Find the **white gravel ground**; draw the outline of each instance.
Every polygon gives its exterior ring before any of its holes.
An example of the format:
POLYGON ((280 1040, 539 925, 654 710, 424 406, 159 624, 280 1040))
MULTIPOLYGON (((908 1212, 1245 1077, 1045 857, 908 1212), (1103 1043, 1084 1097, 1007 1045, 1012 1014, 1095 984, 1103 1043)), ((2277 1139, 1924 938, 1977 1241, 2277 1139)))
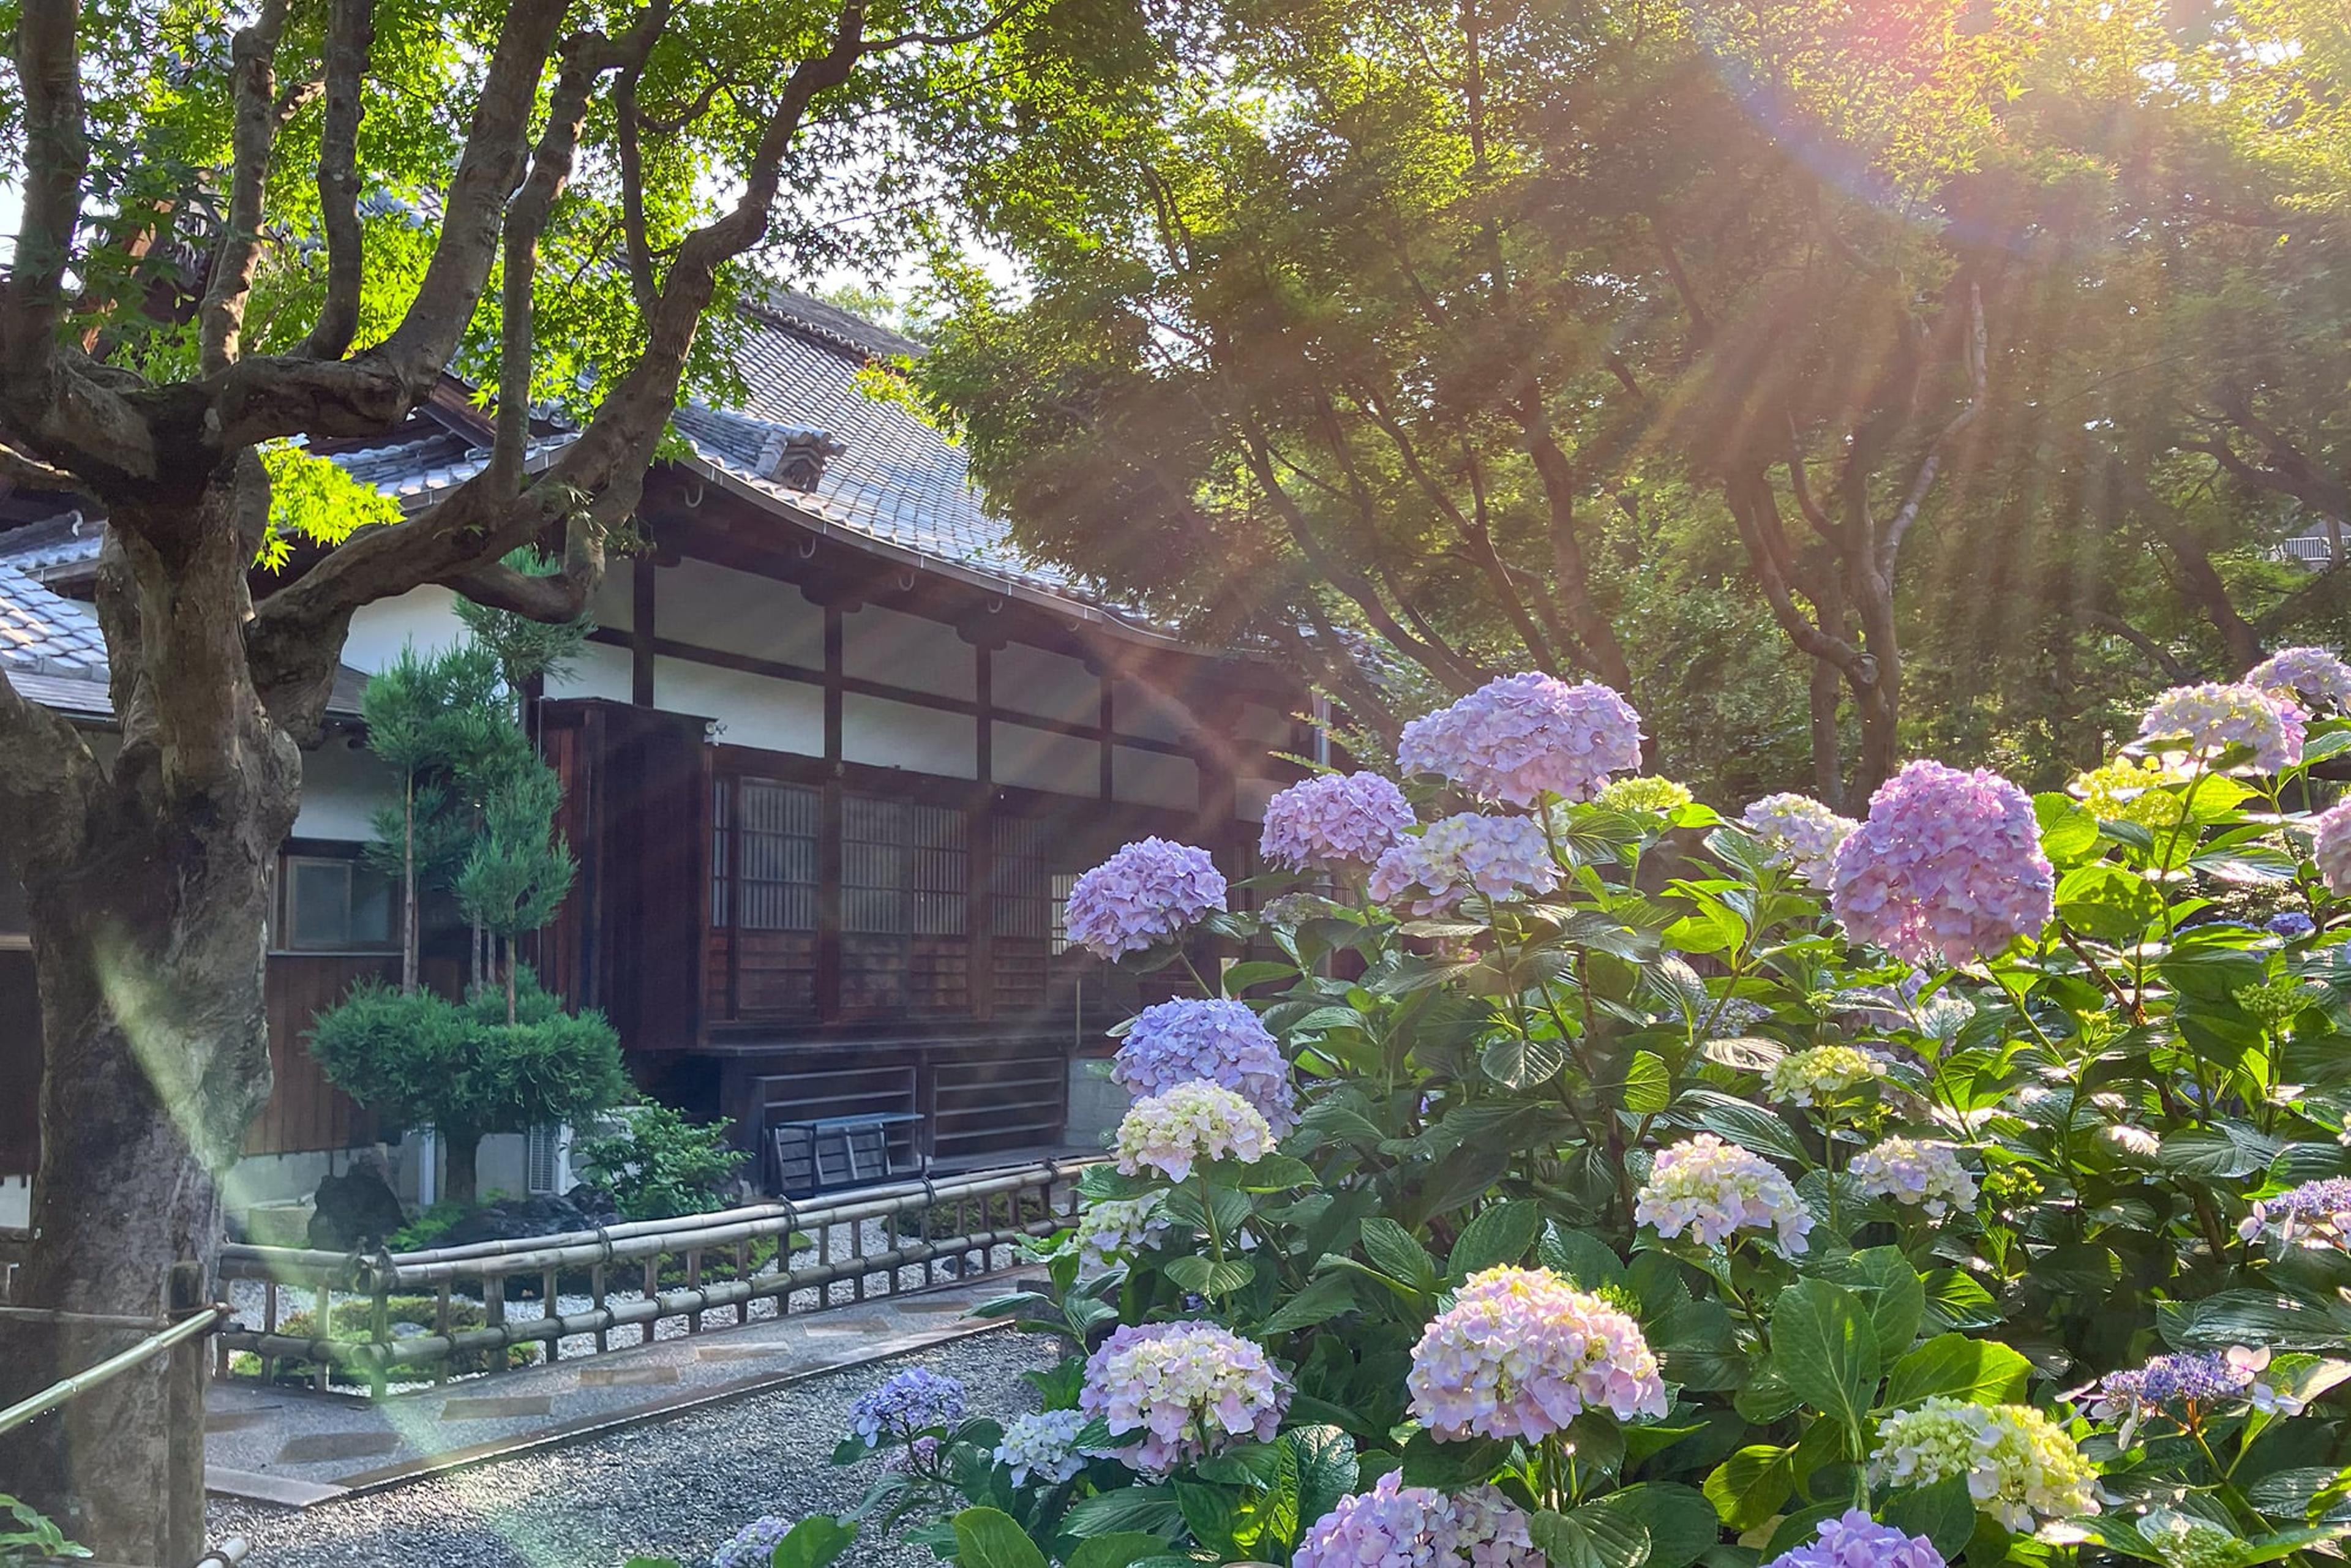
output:
MULTIPOLYGON (((972 1337, 913 1355, 831 1374, 793 1386, 598 1438, 301 1512, 215 1500, 209 1511, 214 1540, 238 1533, 252 1542, 254 1568, 614 1568, 634 1555, 666 1555, 697 1568, 744 1524, 763 1513, 792 1517, 852 1508, 875 1476, 874 1462, 837 1469, 830 1461, 853 1401, 906 1366, 921 1365, 964 1380, 974 1414, 1003 1415, 1034 1406, 1035 1396, 1019 1375, 1057 1359, 1057 1342, 999 1332, 972 1337)), ((862 1540, 844 1560, 849 1568, 916 1568, 937 1562, 928 1552, 895 1541, 862 1540)))

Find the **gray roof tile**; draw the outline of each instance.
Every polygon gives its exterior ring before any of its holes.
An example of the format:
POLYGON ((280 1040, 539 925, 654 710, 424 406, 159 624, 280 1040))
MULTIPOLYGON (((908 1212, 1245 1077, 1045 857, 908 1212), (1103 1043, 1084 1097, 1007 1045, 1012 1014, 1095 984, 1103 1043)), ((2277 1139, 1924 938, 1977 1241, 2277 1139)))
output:
POLYGON ((0 564, 0 664, 33 674, 104 681, 107 674, 107 655, 99 625, 90 606, 61 597, 13 565, 0 564))

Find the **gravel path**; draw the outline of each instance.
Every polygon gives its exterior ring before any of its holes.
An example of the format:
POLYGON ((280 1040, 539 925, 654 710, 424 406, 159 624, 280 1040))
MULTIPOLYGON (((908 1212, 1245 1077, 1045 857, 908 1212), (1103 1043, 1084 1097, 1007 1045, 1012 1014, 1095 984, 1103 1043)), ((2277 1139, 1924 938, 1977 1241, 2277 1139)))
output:
MULTIPOLYGON (((854 1400, 907 1365, 921 1365, 963 1379, 974 1414, 1002 1415, 1034 1406, 1035 1396, 1019 1374, 1057 1359, 1057 1342, 997 1332, 599 1438, 299 1512, 215 1500, 209 1510, 213 1538, 241 1533, 253 1543, 252 1568, 312 1568, 431 1564, 434 1568, 615 1568, 634 1554, 665 1554, 695 1568, 749 1520, 767 1512, 791 1517, 852 1507, 874 1477, 875 1462, 838 1469, 829 1461, 854 1400)), ((862 1540, 845 1559, 854 1568, 923 1568, 937 1561, 929 1552, 893 1541, 862 1540)))

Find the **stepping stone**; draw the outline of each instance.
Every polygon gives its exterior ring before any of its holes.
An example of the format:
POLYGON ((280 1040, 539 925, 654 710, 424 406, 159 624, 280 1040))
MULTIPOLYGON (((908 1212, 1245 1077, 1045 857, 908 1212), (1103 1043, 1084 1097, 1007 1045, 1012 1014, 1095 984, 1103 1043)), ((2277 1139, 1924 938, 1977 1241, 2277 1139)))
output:
POLYGON ((391 1452, 400 1447, 400 1438, 396 1433, 379 1431, 350 1431, 310 1434, 295 1437, 286 1443, 277 1455, 277 1463, 313 1463, 371 1457, 391 1452))
POLYGON ((674 1365, 648 1365, 644 1366, 600 1367, 583 1368, 578 1375, 578 1385, 582 1387, 611 1387, 674 1385, 679 1382, 679 1372, 674 1365))
POLYGON ((224 1433, 243 1430, 268 1424, 272 1417, 272 1412, 264 1410, 222 1411, 206 1414, 204 1429, 208 1433, 224 1433))
POLYGON ((929 1314, 966 1314, 971 1310, 971 1304, 964 1301, 908 1299, 893 1303, 897 1311, 929 1314))
POLYGON ((705 1362, 720 1362, 762 1360, 792 1354, 794 1347, 779 1343, 767 1345, 705 1346, 698 1348, 696 1359, 705 1362))
POLYGON ((445 1421, 458 1421, 541 1416, 550 1414, 550 1396, 453 1397, 444 1402, 441 1418, 445 1421))

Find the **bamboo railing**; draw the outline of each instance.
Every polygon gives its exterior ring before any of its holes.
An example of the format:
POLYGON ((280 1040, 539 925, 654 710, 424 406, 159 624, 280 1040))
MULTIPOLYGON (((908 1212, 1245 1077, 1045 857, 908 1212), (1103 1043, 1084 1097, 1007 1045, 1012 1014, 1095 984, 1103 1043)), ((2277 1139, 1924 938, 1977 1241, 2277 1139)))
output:
POLYGON ((1052 1160, 943 1179, 900 1182, 807 1204, 776 1202, 672 1219, 627 1223, 589 1231, 376 1256, 231 1244, 221 1252, 220 1278, 263 1282, 260 1325, 230 1324, 216 1336, 214 1376, 279 1382, 289 1369, 324 1392, 340 1376, 380 1397, 392 1381, 435 1383, 507 1368, 517 1349, 557 1360, 567 1340, 590 1338, 593 1353, 652 1343, 663 1320, 683 1318, 687 1334, 749 1322, 754 1304, 772 1301, 777 1315, 832 1306, 836 1286, 846 1285, 851 1303, 936 1284, 943 1267, 960 1281, 1009 1264, 1019 1242, 1066 1227, 1074 1212, 1077 1176, 1092 1160, 1052 1160), (421 1298, 431 1320, 396 1335, 392 1302, 421 1298), (509 1316, 510 1281, 539 1302, 537 1315, 509 1316), (308 1312, 307 1332, 287 1332, 289 1316, 308 1312), (583 1310, 562 1311, 563 1295, 585 1299, 583 1310), (872 1245, 868 1226, 875 1221, 883 1246, 872 1245), (918 1269, 920 1284, 905 1284, 904 1272, 918 1269), (239 1352, 255 1359, 249 1372, 238 1364, 239 1352), (615 1345, 615 1330, 637 1332, 615 1345), (363 1314, 362 1333, 348 1324, 363 1314))

